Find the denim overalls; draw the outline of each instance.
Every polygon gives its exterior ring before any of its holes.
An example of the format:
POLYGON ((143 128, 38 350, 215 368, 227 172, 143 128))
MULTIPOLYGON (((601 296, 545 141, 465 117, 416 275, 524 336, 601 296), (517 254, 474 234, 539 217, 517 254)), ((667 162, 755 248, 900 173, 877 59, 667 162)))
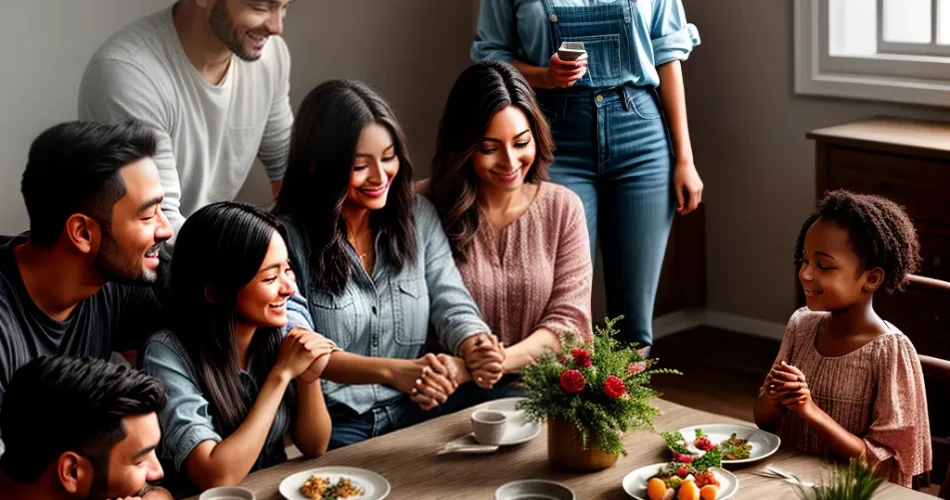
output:
POLYGON ((623 315, 625 319, 618 324, 620 340, 652 345, 652 316, 659 278, 674 210, 675 197, 672 191, 672 154, 670 141, 655 89, 623 85, 622 74, 636 69, 634 22, 639 13, 635 0, 618 0, 614 3, 575 7, 555 7, 551 0, 543 0, 549 23, 554 52, 564 40, 584 42, 588 57, 588 72, 572 87, 537 91, 539 102, 550 122, 556 146, 555 160, 550 170, 552 180, 569 188, 580 196, 584 204, 593 253, 599 227, 609 316, 623 315))

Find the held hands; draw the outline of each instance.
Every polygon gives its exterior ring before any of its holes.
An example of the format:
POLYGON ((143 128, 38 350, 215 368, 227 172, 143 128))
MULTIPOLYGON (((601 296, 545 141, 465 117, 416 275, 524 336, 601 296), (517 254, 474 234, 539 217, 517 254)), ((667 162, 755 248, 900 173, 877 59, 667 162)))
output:
POLYGON ((504 374, 504 363, 506 359, 505 349, 496 336, 487 333, 483 333, 467 338, 460 347, 460 353, 465 362, 467 368, 471 375, 471 379, 480 387, 484 389, 490 388, 501 379, 504 374))
POLYGON ((586 54, 574 61, 563 61, 556 52, 550 58, 544 78, 550 88, 560 88, 573 86, 577 81, 585 75, 588 62, 586 54))
POLYGON ((293 328, 282 341, 279 351, 275 369, 280 370, 291 379, 300 378, 301 382, 310 383, 316 381, 320 376, 329 360, 329 356, 333 349, 333 343, 320 335, 302 328, 293 328))
POLYGON ((402 362, 392 374, 392 385, 402 392, 410 394, 412 401, 419 405, 422 409, 427 411, 445 402, 458 386, 455 373, 446 364, 446 356, 442 355, 438 356, 430 353, 417 360, 409 360, 402 362))
POLYGON ((769 401, 774 404, 780 404, 792 411, 799 414, 807 410, 814 404, 805 375, 798 368, 783 362, 774 365, 767 378, 767 390, 769 401))

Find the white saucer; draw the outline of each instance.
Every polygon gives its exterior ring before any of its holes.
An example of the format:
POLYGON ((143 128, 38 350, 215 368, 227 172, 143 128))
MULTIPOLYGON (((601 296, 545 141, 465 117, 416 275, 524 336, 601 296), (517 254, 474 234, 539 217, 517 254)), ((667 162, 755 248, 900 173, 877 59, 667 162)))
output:
POLYGON ((512 446, 522 444, 532 440, 540 434, 542 428, 541 423, 529 422, 523 411, 517 408, 518 404, 525 399, 517 397, 497 400, 484 404, 472 409, 472 411, 479 410, 493 410, 505 413, 508 419, 504 434, 499 445, 483 445, 476 441, 472 432, 445 444, 438 454, 455 453, 490 453, 496 451, 501 446, 512 446))
POLYGON ((518 404, 527 398, 516 397, 497 400, 485 404, 478 407, 478 409, 483 409, 499 411, 506 413, 508 417, 506 428, 499 446, 511 446, 525 443, 533 439, 539 435, 542 427, 540 423, 530 422, 527 418, 523 410, 518 410, 518 404))

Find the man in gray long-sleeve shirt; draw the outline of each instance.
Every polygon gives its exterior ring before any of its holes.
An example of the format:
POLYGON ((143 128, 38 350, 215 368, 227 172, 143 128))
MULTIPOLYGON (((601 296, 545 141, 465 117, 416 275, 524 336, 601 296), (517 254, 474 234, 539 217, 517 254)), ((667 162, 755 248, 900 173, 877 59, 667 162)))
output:
POLYGON ((141 19, 117 32, 99 48, 87 66, 80 88, 78 112, 81 120, 120 121, 136 118, 157 131, 159 139, 156 160, 166 195, 162 208, 176 232, 189 214, 210 203, 234 199, 242 186, 256 157, 261 158, 276 196, 285 170, 293 118, 289 100, 290 55, 284 40, 279 37, 290 0, 182 0, 171 7, 141 19))

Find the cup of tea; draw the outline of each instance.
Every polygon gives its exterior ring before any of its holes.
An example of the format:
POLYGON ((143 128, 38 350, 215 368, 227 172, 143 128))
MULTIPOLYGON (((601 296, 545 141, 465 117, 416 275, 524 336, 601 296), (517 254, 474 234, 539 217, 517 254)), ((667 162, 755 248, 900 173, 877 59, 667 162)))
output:
POLYGON ((496 445, 500 444, 503 438, 507 422, 507 415, 503 412, 491 410, 478 410, 472 413, 471 421, 475 438, 480 444, 489 445, 496 445))

